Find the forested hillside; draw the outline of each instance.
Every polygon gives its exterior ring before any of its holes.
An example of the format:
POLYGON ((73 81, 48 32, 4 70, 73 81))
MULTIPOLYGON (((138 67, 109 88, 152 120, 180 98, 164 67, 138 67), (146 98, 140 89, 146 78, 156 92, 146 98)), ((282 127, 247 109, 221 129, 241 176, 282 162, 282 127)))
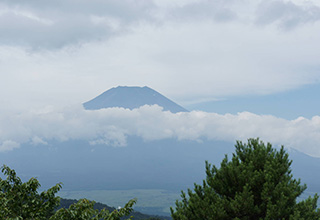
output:
MULTIPOLYGON (((168 220, 172 219, 171 217, 157 216, 150 215, 144 214, 140 212, 134 211, 133 210, 129 216, 122 217, 121 219, 125 219, 131 216, 133 216, 133 219, 136 220, 168 220)), ((60 206, 56 209, 65 208, 69 208, 69 206, 78 202, 78 200, 72 199, 67 199, 61 198, 60 201, 60 206)), ((110 211, 108 212, 111 212, 115 210, 115 208, 98 202, 94 204, 93 208, 96 209, 100 210, 105 209, 110 211)))

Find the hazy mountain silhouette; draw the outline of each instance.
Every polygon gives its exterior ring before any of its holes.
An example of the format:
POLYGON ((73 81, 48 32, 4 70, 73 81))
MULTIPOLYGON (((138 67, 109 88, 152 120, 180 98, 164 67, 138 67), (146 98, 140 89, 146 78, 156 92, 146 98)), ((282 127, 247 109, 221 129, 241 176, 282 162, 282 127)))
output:
POLYGON ((118 86, 120 87, 112 88, 93 99, 83 104, 84 108, 88 110, 96 110, 104 108, 117 107, 121 107, 131 109, 131 110, 146 105, 158 105, 162 107, 164 111, 171 111, 172 113, 183 112, 187 112, 189 111, 154 90, 148 87, 138 87, 118 86))

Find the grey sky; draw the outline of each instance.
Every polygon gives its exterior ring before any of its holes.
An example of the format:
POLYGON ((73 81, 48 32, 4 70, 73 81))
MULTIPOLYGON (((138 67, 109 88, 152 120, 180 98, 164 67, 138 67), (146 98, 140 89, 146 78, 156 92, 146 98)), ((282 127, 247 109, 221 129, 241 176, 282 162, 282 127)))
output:
MULTIPOLYGON (((45 143, 46 138, 52 138, 41 132, 56 126, 60 128, 67 125, 50 123, 44 130, 40 125, 60 113, 67 118, 62 107, 76 105, 89 100, 111 87, 122 85, 149 86, 182 105, 234 96, 270 94, 293 89, 310 84, 318 84, 320 79, 320 46, 319 42, 320 28, 320 6, 318 0, 127 0, 59 0, 53 1, 31 0, 1 0, 0 5, 0 91, 2 126, 8 123, 15 132, 5 131, 5 126, 0 129, 0 149, 18 148, 20 143, 30 141, 45 143), (42 114, 39 127, 29 126, 29 119, 37 118, 42 114), (29 132, 20 136, 16 128, 29 132), (10 117, 18 125, 9 124, 10 117)), ((204 126, 209 129, 223 117, 227 118, 226 124, 235 122, 248 115, 250 123, 259 120, 269 133, 262 133, 261 137, 271 138, 274 127, 288 130, 288 136, 281 136, 287 144, 296 134, 295 144, 307 140, 297 134, 307 127, 314 136, 309 138, 313 144, 318 142, 318 118, 294 121, 245 114, 238 116, 226 116, 208 115, 212 123, 204 126)), ((239 123, 239 132, 231 135, 227 127, 225 135, 227 139, 260 134, 254 133, 240 133, 248 125, 239 123)), ((187 118, 181 118, 176 123, 187 127, 187 118)), ((310 148, 305 151, 319 155, 318 149, 310 148)), ((95 115, 93 121, 98 123, 100 115, 95 115)), ((170 124, 167 131, 177 131, 170 124)), ((80 121, 85 120, 80 117, 74 121, 80 121)), ((281 142, 275 136, 272 140, 281 142)), ((180 137, 177 133, 170 136, 180 137)), ((118 134, 116 131, 107 134, 118 134)), ((200 119, 198 126, 202 127, 200 119)), ((60 137, 57 133, 54 138, 60 137)))
POLYGON ((118 1, 114 0, 104 1, 97 0, 87 1, 57 0, 59 1, 0 1, 0 60, 2 76, 1 98, 10 102, 11 97, 20 100, 15 103, 23 103, 26 95, 33 98, 26 105, 33 102, 42 105, 64 105, 69 102, 83 102, 114 86, 121 85, 147 85, 180 102, 181 104, 224 97, 229 95, 258 94, 272 93, 295 88, 305 84, 317 83, 320 79, 318 58, 320 51, 318 39, 320 29, 319 16, 319 7, 311 1, 285 1, 223 0, 136 1, 132 0, 118 1))
POLYGON ((81 44, 92 41, 99 40, 106 40, 116 34, 122 33, 142 23, 146 25, 161 25, 165 26, 169 23, 176 22, 183 24, 191 22, 200 22, 208 21, 223 22, 246 23, 246 25, 269 25, 275 22, 277 27, 285 29, 290 29, 308 23, 313 23, 319 20, 319 7, 315 5, 310 1, 306 1, 302 4, 298 5, 290 1, 261 1, 244 0, 236 1, 232 0, 224 1, 221 0, 173 1, 177 3, 165 3, 168 1, 157 1, 143 0, 137 1, 127 0, 121 1, 111 0, 103 1, 97 0, 87 1, 83 0, 77 1, 70 0, 44 1, 2 1, 0 4, 1 8, 0 13, 1 19, 0 28, 2 29, 0 37, 1 43, 5 45, 19 45, 39 49, 50 48, 48 49, 59 48, 70 45, 81 44))

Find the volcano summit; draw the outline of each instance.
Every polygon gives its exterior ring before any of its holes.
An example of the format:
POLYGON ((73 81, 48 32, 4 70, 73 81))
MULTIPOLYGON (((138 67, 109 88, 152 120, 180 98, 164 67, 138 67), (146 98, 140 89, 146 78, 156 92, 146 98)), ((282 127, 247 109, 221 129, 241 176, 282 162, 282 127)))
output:
POLYGON ((187 112, 189 111, 167 98, 156 91, 148 87, 139 87, 117 86, 119 87, 109 89, 100 95, 93 99, 83 104, 84 108, 88 110, 96 110, 104 108, 120 107, 124 108, 133 109, 138 108, 145 105, 158 105, 162 107, 164 111, 169 111, 173 113, 182 112, 187 112))

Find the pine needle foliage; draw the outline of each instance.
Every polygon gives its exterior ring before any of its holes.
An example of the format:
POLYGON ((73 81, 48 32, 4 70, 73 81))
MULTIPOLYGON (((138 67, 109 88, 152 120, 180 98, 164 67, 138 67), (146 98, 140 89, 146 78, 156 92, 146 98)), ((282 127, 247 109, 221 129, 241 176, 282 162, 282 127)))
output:
POLYGON ((320 212, 317 208, 318 194, 303 201, 297 202, 297 198, 305 191, 307 185, 301 185, 300 179, 294 180, 290 166, 292 162, 282 146, 280 150, 276 150, 270 143, 265 144, 258 139, 249 139, 247 143, 237 142, 235 146, 235 150, 230 161, 226 155, 219 168, 211 164, 206 161, 206 178, 201 185, 194 184, 194 190, 188 189, 187 194, 182 191, 182 201, 176 201, 176 205, 175 209, 171 208, 171 213, 174 220, 258 220, 315 220, 320 219, 320 212))

